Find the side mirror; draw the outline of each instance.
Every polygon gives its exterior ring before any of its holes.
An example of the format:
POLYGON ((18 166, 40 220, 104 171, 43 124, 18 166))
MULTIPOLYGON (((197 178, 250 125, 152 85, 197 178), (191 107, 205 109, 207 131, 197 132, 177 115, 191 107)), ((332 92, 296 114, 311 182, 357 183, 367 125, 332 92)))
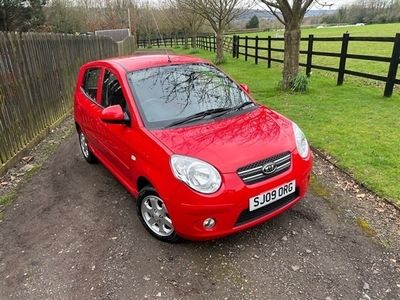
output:
POLYGON ((128 116, 123 111, 120 105, 115 105, 104 108, 101 114, 101 120, 106 123, 113 124, 128 124, 130 120, 128 116))
POLYGON ((243 90, 248 94, 250 94, 250 89, 247 84, 240 84, 241 89, 243 90))

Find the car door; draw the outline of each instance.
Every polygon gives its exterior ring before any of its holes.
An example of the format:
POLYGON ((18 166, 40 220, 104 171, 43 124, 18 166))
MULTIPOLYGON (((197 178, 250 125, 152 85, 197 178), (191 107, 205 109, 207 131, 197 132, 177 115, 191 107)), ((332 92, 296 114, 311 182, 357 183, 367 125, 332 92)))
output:
POLYGON ((79 110, 80 119, 80 125, 86 137, 91 148, 97 152, 101 150, 101 146, 99 143, 98 135, 99 127, 99 117, 102 109, 98 102, 98 101, 101 96, 99 87, 101 83, 102 68, 98 67, 89 67, 84 71, 84 75, 78 91, 76 95, 78 98, 76 110, 79 110))
MULTIPOLYGON (((102 122, 101 138, 107 152, 107 158, 110 162, 115 172, 124 177, 125 180, 132 183, 133 178, 132 169, 134 146, 134 130, 132 124, 113 124, 102 122)), ((102 82, 101 105, 103 109, 115 105, 120 105, 123 111, 131 118, 131 113, 122 87, 116 75, 108 69, 105 69, 102 82)))

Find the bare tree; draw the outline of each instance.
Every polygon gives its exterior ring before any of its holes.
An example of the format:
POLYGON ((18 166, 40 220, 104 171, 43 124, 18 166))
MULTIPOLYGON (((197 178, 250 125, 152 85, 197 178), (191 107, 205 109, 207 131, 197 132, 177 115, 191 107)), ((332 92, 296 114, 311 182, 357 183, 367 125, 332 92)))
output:
POLYGON ((234 19, 238 17, 251 5, 251 1, 245 0, 221 0, 217 1, 213 0, 177 0, 177 2, 188 10, 195 12, 207 20, 215 32, 216 36, 216 49, 217 53, 216 58, 216 64, 224 62, 224 52, 223 48, 224 38, 224 33, 227 27, 231 22, 234 19))
POLYGON ((285 27, 284 40, 285 44, 284 51, 283 86, 284 89, 290 89, 292 85, 293 79, 297 76, 299 69, 299 56, 301 33, 300 27, 303 21, 305 15, 308 10, 313 4, 317 4, 321 6, 329 6, 332 4, 323 3, 317 0, 276 0, 272 1, 266 0, 259 0, 266 5, 269 10, 285 27))
POLYGON ((168 9, 165 9, 168 13, 169 11, 168 18, 171 24, 176 24, 176 25, 186 37, 186 46, 188 46, 188 37, 191 36, 191 47, 194 48, 196 47, 196 40, 199 30, 203 26, 204 22, 204 18, 198 14, 195 10, 189 8, 178 0, 170 0, 168 9), (179 18, 175 17, 179 14, 179 18))

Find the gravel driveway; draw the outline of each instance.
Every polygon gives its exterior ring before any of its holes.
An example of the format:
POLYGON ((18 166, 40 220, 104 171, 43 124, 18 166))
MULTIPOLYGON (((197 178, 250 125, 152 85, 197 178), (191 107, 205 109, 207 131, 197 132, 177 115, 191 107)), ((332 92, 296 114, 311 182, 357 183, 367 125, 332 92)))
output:
POLYGON ((291 210, 263 225, 221 240, 199 243, 185 242, 174 245, 158 242, 146 232, 136 217, 134 201, 126 191, 101 164, 91 165, 85 163, 79 151, 76 134, 63 142, 44 164, 41 170, 19 190, 17 199, 6 208, 0 227, 0 299, 221 299, 400 299, 400 231, 399 212, 383 202, 378 201, 359 190, 355 192, 343 189, 337 172, 320 159, 316 159, 316 180, 309 195, 291 210))

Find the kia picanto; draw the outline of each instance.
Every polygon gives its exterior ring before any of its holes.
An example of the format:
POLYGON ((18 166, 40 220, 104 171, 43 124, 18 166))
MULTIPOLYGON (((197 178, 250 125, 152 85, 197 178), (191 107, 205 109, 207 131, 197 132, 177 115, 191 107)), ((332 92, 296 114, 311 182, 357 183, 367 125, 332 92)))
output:
POLYGON ((136 199, 137 214, 141 222, 151 235, 163 241, 174 242, 182 238, 193 240, 205 240, 223 237, 262 223, 280 214, 290 208, 304 196, 308 188, 312 166, 312 156, 306 137, 297 125, 278 113, 254 101, 247 86, 236 82, 206 60, 188 56, 147 55, 109 59, 91 62, 82 66, 79 71, 74 97, 74 114, 82 155, 90 163, 100 161, 136 199))

